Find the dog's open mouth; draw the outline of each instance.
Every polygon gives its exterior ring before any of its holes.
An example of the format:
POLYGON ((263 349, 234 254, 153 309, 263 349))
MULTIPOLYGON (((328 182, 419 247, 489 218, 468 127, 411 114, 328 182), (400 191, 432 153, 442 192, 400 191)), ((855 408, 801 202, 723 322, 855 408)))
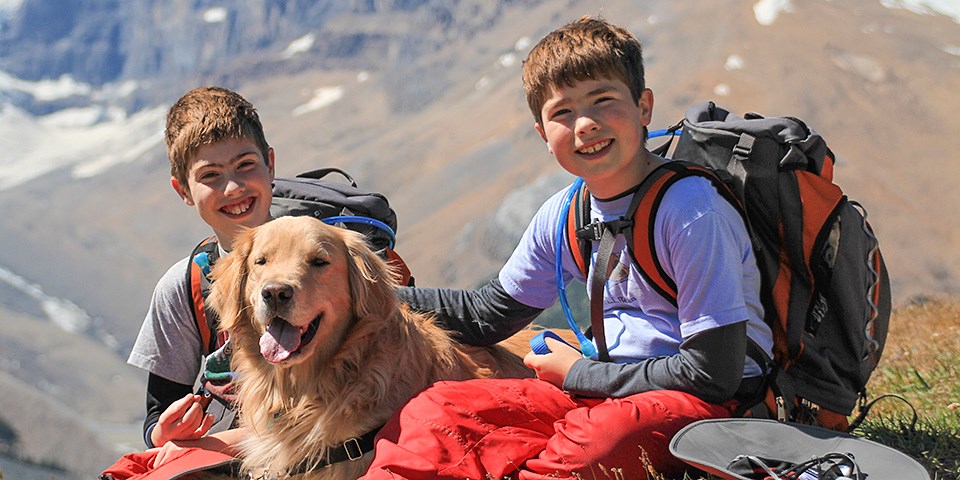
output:
POLYGON ((316 317, 310 324, 304 327, 296 327, 280 317, 275 317, 269 324, 259 343, 262 356, 268 361, 275 364, 283 362, 296 355, 313 339, 317 331, 322 315, 316 317))

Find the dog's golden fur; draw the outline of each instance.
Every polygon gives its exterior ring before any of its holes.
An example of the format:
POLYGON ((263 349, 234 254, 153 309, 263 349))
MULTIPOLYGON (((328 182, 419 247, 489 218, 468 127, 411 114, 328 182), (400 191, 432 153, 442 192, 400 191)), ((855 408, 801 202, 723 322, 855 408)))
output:
MULTIPOLYGON (((278 474, 293 470, 304 461, 314 461, 326 447, 363 434, 382 425, 396 409, 435 380, 464 379, 492 376, 532 377, 516 352, 529 351, 525 338, 516 338, 510 347, 470 348, 459 345, 428 317, 413 313, 398 304, 392 274, 387 264, 371 251, 360 234, 329 226, 309 217, 283 217, 248 232, 234 246, 234 252, 217 263, 210 302, 220 315, 222 328, 229 329, 234 347, 232 366, 237 374, 241 424, 252 432, 242 446, 244 469, 257 475, 265 471, 278 474), (301 341, 279 346, 274 338, 261 347, 261 336, 283 330, 269 322, 287 322, 284 327, 297 329, 301 341), (310 323, 317 333, 310 338, 310 323)), ((348 461, 310 472, 304 478, 355 478, 362 474, 372 458, 368 452, 361 461, 348 461)))

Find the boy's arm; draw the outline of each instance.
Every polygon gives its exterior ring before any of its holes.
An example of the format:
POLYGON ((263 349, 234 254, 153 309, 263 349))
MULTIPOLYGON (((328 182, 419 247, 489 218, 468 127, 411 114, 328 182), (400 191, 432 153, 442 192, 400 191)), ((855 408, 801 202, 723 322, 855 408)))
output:
POLYGON ((193 317, 193 303, 188 291, 186 276, 190 259, 189 256, 172 265, 157 283, 139 334, 127 362, 149 372, 146 399, 147 414, 144 423, 144 437, 146 445, 151 447, 151 431, 159 420, 160 416, 172 403, 190 393, 202 360, 200 335, 193 317))
POLYGON ((458 340, 469 345, 492 345, 509 337, 530 323, 543 310, 523 304, 510 296, 504 289, 497 278, 478 290, 463 290, 407 287, 402 287, 397 291, 401 301, 405 303, 413 310, 434 315, 442 326, 457 333, 458 340))
POLYGON ((638 363, 622 364, 595 361, 587 359, 577 360, 567 374, 563 383, 563 389, 575 394, 591 397, 614 397, 619 398, 650 390, 675 390, 689 393, 709 402, 722 403, 732 398, 739 388, 742 379, 747 345, 746 322, 743 321, 703 331, 684 341, 680 346, 680 352, 676 355, 646 359, 638 363))

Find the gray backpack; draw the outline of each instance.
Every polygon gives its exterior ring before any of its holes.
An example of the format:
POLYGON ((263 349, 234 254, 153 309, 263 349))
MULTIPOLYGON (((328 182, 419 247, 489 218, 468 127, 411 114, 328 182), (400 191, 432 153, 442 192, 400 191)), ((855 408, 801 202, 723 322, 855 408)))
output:
MULTIPOLYGON (((858 402, 865 406, 865 385, 880 359, 887 334, 891 303, 889 279, 877 242, 862 206, 849 199, 832 180, 834 156, 821 136, 797 119, 747 114, 743 119, 711 103, 692 106, 681 122, 665 131, 671 140, 653 151, 665 156, 676 131, 682 129, 672 160, 654 171, 641 184, 624 219, 604 225, 626 235, 633 260, 646 281, 666 299, 676 304, 677 286, 660 265, 651 236, 660 199, 673 183, 690 175, 708 178, 722 195, 741 212, 752 241, 762 281, 760 295, 765 311, 764 319, 774 333, 773 376, 746 405, 763 402, 769 412, 784 420, 822 425, 839 430, 848 429, 847 419, 858 402)), ((584 185, 572 193, 565 234, 578 267, 587 276, 592 241, 605 242, 595 234, 598 225, 589 225, 590 197, 584 185)), ((595 277, 606 269, 595 266, 593 284, 603 286, 605 279, 595 277)), ((758 360, 759 348, 751 348, 752 357, 758 360)), ((602 360, 605 347, 598 343, 602 360)))

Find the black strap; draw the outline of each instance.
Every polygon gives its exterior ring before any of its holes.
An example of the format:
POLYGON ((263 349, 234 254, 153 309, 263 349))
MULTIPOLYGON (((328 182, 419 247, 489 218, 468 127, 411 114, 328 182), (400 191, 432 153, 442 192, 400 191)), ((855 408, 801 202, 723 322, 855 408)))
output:
POLYGON ((865 419, 872 407, 880 400, 887 398, 893 398, 903 401, 912 410, 912 418, 909 429, 911 431, 915 431, 916 424, 918 420, 918 414, 915 407, 905 398, 896 394, 886 394, 876 398, 868 403, 866 401, 866 391, 860 393, 861 402, 859 406, 859 412, 856 418, 850 423, 847 431, 851 432, 860 426, 865 419))
MULTIPOLYGON (((591 202, 590 197, 585 182, 578 192, 571 205, 572 210, 575 215, 575 232, 579 232, 583 228, 590 223, 590 218, 591 202)), ((589 273, 592 245, 589 239, 581 237, 575 233, 576 239, 570 239, 571 251, 574 255, 579 254, 580 259, 584 268, 582 272, 585 278, 589 273)))
POLYGON ((605 286, 608 275, 610 260, 616 237, 611 230, 604 225, 597 254, 597 262, 591 274, 592 279, 590 301, 590 308, 591 326, 598 353, 598 359, 603 362, 611 361, 606 343, 605 334, 603 308, 603 299, 605 286))
POLYGON ((682 120, 666 129, 664 136, 668 136, 668 140, 659 146, 651 150, 652 154, 662 157, 666 157, 676 135, 676 132, 682 128, 683 124, 683 120, 682 120))
POLYGON ((338 444, 326 448, 316 457, 307 458, 286 475, 290 477, 300 475, 344 461, 357 461, 366 453, 373 451, 375 438, 382 426, 380 426, 358 437, 352 437, 338 444))
POLYGON ((353 177, 341 169, 334 167, 327 167, 305 172, 296 176, 300 178, 320 179, 331 173, 336 173, 341 175, 346 178, 351 186, 357 187, 357 184, 353 177))
MULTIPOLYGON (((747 389, 752 391, 738 391, 736 398, 740 403, 734 413, 733 417, 742 417, 751 409, 764 401, 768 389, 772 389, 774 396, 782 399, 783 395, 776 381, 779 370, 774 360, 751 338, 747 336, 746 352, 748 357, 754 360, 761 369, 762 374, 754 389, 747 389)), ((781 412, 775 412, 780 418, 781 412)))
POLYGON ((605 284, 611 272, 611 259, 616 238, 621 233, 632 225, 632 221, 621 219, 608 222, 594 222, 577 231, 577 237, 599 242, 596 263, 593 267, 591 274, 590 312, 592 333, 598 350, 598 360, 609 363, 610 359, 605 337, 603 307, 603 300, 605 284))

